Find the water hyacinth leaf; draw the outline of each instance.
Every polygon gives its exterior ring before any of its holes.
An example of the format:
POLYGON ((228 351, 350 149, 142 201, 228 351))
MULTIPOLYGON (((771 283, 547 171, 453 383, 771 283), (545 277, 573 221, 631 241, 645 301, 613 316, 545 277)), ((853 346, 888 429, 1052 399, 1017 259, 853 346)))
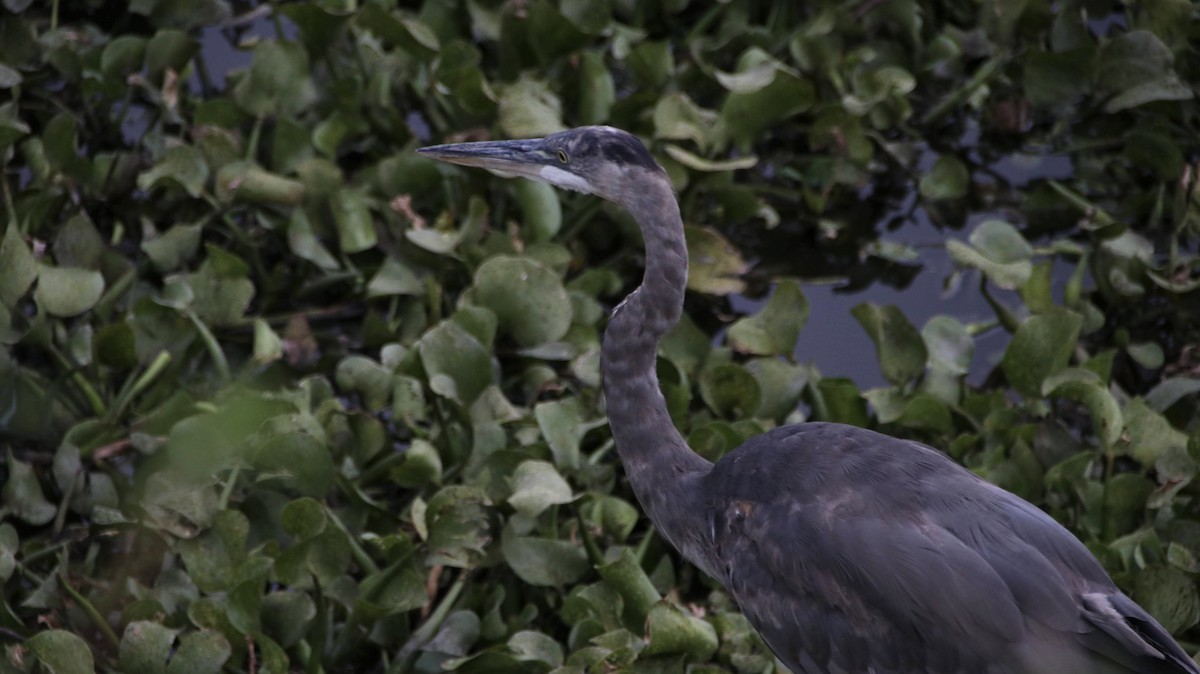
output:
POLYGON ((503 87, 500 94, 498 115, 500 127, 509 138, 542 137, 565 129, 562 120, 562 103, 558 96, 542 81, 525 74, 513 84, 503 87))
POLYGON ((177 145, 168 149, 159 162, 138 177, 138 188, 149 191, 164 183, 172 183, 183 189, 194 198, 200 196, 209 177, 209 169, 203 153, 192 145, 177 145))
POLYGON ((514 573, 523 581, 533 586, 552 586, 559 587, 577 582, 592 568, 582 547, 569 541, 519 535, 506 528, 502 536, 501 547, 505 560, 514 573))
POLYGON ((283 648, 292 647, 303 638, 316 614, 316 605, 308 595, 300 591, 283 590, 268 593, 262 600, 262 619, 264 632, 283 648))
POLYGON ((978 269, 986 275, 989 281, 1002 288, 1015 289, 1023 285, 1032 275, 1032 248, 1016 228, 1010 224, 999 220, 989 220, 980 224, 969 236, 970 246, 956 240, 947 240, 946 245, 947 251, 957 264, 978 269))
POLYGON ((448 319, 424 334, 416 345, 429 380, 429 386, 433 392, 456 401, 463 405, 471 405, 494 380, 490 354, 474 336, 454 321, 448 319))
POLYGON ((1146 609, 1168 631, 1178 633, 1196 624, 1200 619, 1200 596, 1193 578, 1188 574, 1168 566, 1151 566, 1141 570, 1136 574, 1133 591, 1133 599, 1146 609))
POLYGON ((209 247, 208 257, 197 272, 175 277, 193 294, 190 304, 199 317, 207 323, 221 326, 236 323, 242 318, 255 294, 255 288, 239 258, 215 248, 209 247))
POLYGON ((750 268, 737 249, 717 231, 711 228, 685 225, 685 232, 689 261, 688 288, 694 291, 716 295, 725 295, 742 292, 745 288, 744 282, 740 277, 750 268))
POLYGON ((344 252, 355 253, 370 249, 377 244, 377 236, 373 220, 367 205, 366 198, 362 192, 350 189, 343 189, 336 192, 330 204, 338 233, 340 247, 344 252))
POLYGON ((176 631, 154 622, 144 621, 134 621, 127 625, 120 642, 119 655, 120 670, 132 674, 159 674, 164 672, 169 654, 176 638, 176 631))
POLYGON ((761 404, 755 416, 764 419, 784 419, 797 409, 803 389, 808 384, 809 370, 806 366, 794 364, 773 358, 757 358, 746 363, 744 368, 757 381, 761 394, 761 404))
POLYGON ((761 391, 754 377, 740 365, 732 363, 724 363, 706 369, 701 373, 699 382, 701 397, 713 412, 725 418, 732 419, 750 417, 757 412, 761 404, 761 391))
POLYGON ((808 319, 809 305, 798 284, 790 280, 783 280, 776 287, 775 291, 760 311, 751 316, 740 319, 731 326, 728 333, 730 344, 736 351, 758 355, 784 355, 792 353, 800 333, 808 319))
POLYGON ((919 190, 922 196, 928 199, 937 200, 957 199, 966 195, 969 182, 969 174, 967 168, 963 162, 952 155, 943 155, 937 159, 930 171, 920 178, 919 190))
POLYGON ((874 343, 877 355, 884 377, 894 384, 903 384, 914 380, 924 372, 928 355, 922 336, 897 307, 890 305, 881 307, 872 303, 863 303, 854 307, 850 312, 866 331, 874 343))
MULTIPOLYGON (((585 51, 580 56, 580 89, 577 115, 581 124, 588 125, 595 125, 607 122, 616 99, 615 86, 612 75, 606 66, 602 54, 595 51, 585 51)), ((603 3, 576 0, 564 4, 564 11, 570 19, 570 14, 567 9, 570 4, 595 7, 603 3)))
POLYGON ((410 445, 404 453, 404 461, 392 468, 389 472, 390 479, 398 485, 408 488, 420 488, 430 484, 435 484, 441 481, 443 466, 440 455, 434 445, 426 440, 417 438, 410 445))
POLYGON ((1159 458, 1172 451, 1187 450, 1188 436, 1173 427, 1168 420, 1139 398, 1132 398, 1122 410, 1125 425, 1121 445, 1123 452, 1133 457, 1144 466, 1155 466, 1159 458))
POLYGON ((630 503, 620 498, 608 494, 597 498, 594 504, 596 518, 599 522, 603 532, 618 542, 624 542, 632 532, 640 517, 638 510, 630 503))
POLYGON ((896 422, 907 427, 949 434, 953 432, 954 428, 950 410, 947 406, 937 399, 927 393, 918 393, 910 398, 905 404, 896 422))
POLYGON ((773 125, 810 108, 815 100, 815 89, 811 82, 755 46, 743 54, 736 73, 719 73, 717 79, 729 92, 721 108, 720 115, 729 138, 742 149, 746 149, 754 138, 773 125))
POLYGON ((544 439, 550 447, 556 465, 564 469, 570 470, 578 468, 580 459, 580 441, 590 426, 585 424, 584 411, 581 401, 577 398, 572 397, 554 401, 539 402, 534 409, 534 416, 544 439))
POLYGON ((513 186, 522 213, 524 225, 532 235, 530 239, 536 242, 551 240, 562 227, 562 210, 556 189, 547 184, 528 180, 516 180, 513 186))
POLYGON ((704 661, 712 657, 720 644, 714 627, 704 620, 688 614, 682 609, 670 603, 663 602, 654 606, 648 615, 646 628, 648 644, 643 652, 644 656, 683 655, 691 660, 704 661))
POLYGON ((473 290, 476 303, 491 310, 499 320, 499 329, 508 335, 520 346, 534 346, 561 339, 570 327, 572 312, 570 300, 557 274, 537 261, 527 257, 497 256, 487 260, 475 273, 473 290))
POLYGON ((814 418, 821 421, 829 421, 869 428, 870 422, 865 400, 853 382, 844 378, 823 378, 817 382, 816 392, 818 397, 818 404, 814 406, 814 418))
POLYGON ((351 355, 341 360, 338 364, 336 372, 336 381, 339 388, 357 392, 363 397, 363 404, 366 409, 376 411, 387 405, 392 389, 392 373, 380 364, 373 360, 364 356, 351 355))
POLYGON ((677 146, 667 144, 665 148, 666 154, 683 166, 696 171, 710 173, 723 172, 753 168, 758 162, 757 156, 751 155, 725 160, 711 160, 700 157, 677 146))
POLYGON ((0 583, 6 582, 12 575, 16 567, 16 556, 18 552, 20 540, 15 528, 10 523, 2 523, 0 527, 0 583))
POLYGON ((225 203, 241 203, 267 205, 296 206, 302 202, 305 196, 305 187, 304 183, 267 171, 251 162, 237 161, 226 164, 219 169, 215 178, 215 189, 217 198, 225 203))
POLYGON ((1031 103, 1036 106, 1063 105, 1071 103, 1091 90, 1095 65, 1096 49, 1090 45, 1081 49, 1056 52, 1032 50, 1024 57, 1024 89, 1031 103))
POLYGON ((7 65, 0 63, 0 89, 11 89, 19 85, 23 80, 19 71, 7 65))
POLYGON ((323 441, 303 431, 283 433, 270 439, 254 453, 252 460, 254 467, 260 472, 259 480, 265 482, 277 482, 282 486, 308 496, 319 497, 324 495, 332 485, 336 471, 327 446, 323 441))
POLYGON ((166 674, 217 674, 232 655, 232 649, 226 637, 216 630, 203 629, 199 631, 186 634, 180 639, 179 646, 167 666, 166 674))
POLYGON ((86 642, 79 636, 64 630, 46 630, 36 634, 25 641, 24 646, 42 665, 55 674, 93 674, 95 670, 92 653, 86 642))
POLYGON ((1043 396, 1068 398, 1085 404, 1092 417, 1092 425, 1104 447, 1112 447, 1121 436, 1124 421, 1120 405, 1095 373, 1081 368, 1068 368, 1050 375, 1042 383, 1043 396))
POLYGON ((4 511, 29 524, 36 526, 45 525, 54 518, 57 508, 46 499, 36 475, 30 464, 15 459, 10 448, 7 456, 8 478, 0 492, 3 498, 4 511))
POLYGON ((930 318, 922 329, 921 335, 928 352, 929 367, 954 375, 964 375, 968 373, 974 349, 974 341, 966 327, 952 316, 940 315, 930 318))
POLYGON ((564 656, 562 647, 554 639, 543 633, 531 630, 522 630, 511 637, 508 642, 509 651, 520 661, 542 663, 548 668, 554 668, 562 665, 564 656))
POLYGON ((544 461, 530 460, 518 465, 511 479, 512 493, 507 502, 518 512, 533 519, 550 506, 568 503, 574 499, 570 485, 555 468, 553 464, 544 461))
POLYGON ((105 288, 104 278, 98 271, 69 267, 53 267, 43 264, 38 273, 38 283, 34 291, 34 299, 42 310, 53 316, 69 317, 78 315, 93 307, 102 295, 105 288))
POLYGON ((323 506, 315 499, 304 497, 290 502, 282 509, 281 522, 285 530, 291 535, 303 540, 317 536, 325 530, 328 519, 323 506))
POLYGON ((1001 365, 1008 382, 1020 393, 1028 397, 1039 397, 1043 394, 1042 385, 1045 380, 1065 367, 1074 348, 1083 321, 1079 315, 1064 309, 1057 309, 1051 312, 1030 316, 1021 323, 1005 351, 1001 365))
POLYGON ((651 610, 662 598, 630 549, 624 548, 616 560, 597 567, 598 574, 624 599, 623 619, 628 626, 639 629, 643 627, 651 610))
POLYGON ((428 600, 425 586, 426 580, 424 574, 413 558, 409 557, 396 562, 384 569, 365 578, 362 582, 356 608, 374 619, 419 608, 428 600))
POLYGON ((339 263, 324 245, 320 241, 315 234, 308 216, 304 209, 297 208, 293 211, 287 230, 289 246, 292 253, 301 258, 309 261, 324 270, 334 270, 339 268, 339 263))
POLYGON ((1152 409, 1161 413, 1165 412, 1182 398, 1200 392, 1200 378, 1192 377, 1172 377, 1161 382, 1152 389, 1145 397, 1146 404, 1152 409))
POLYGON ((201 223, 193 224, 176 224, 161 235, 143 240, 141 247, 157 270, 161 272, 171 272, 179 270, 196 254, 199 248, 203 227, 201 223))
POLYGON ((26 293, 37 277, 39 266, 37 262, 16 226, 8 226, 4 237, 0 244, 0 301, 11 308, 26 293))
POLYGON ((674 92, 660 98, 654 108, 653 117, 656 138, 671 140, 689 140, 695 143, 701 152, 705 152, 713 141, 713 130, 718 118, 717 113, 700 107, 683 92, 674 92))
POLYGON ((430 549, 427 564, 439 564, 461 568, 472 568, 482 560, 485 548, 491 540, 488 502, 485 494, 476 488, 460 485, 451 485, 442 489, 429 500, 425 513, 425 523, 429 536, 426 542, 430 549))

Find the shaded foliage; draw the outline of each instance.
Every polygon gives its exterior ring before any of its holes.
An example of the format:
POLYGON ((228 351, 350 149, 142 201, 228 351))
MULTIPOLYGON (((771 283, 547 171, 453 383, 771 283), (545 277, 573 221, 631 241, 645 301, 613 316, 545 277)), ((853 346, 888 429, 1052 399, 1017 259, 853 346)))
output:
POLYGON ((627 216, 587 198, 434 165, 411 151, 433 141, 540 135, 580 124, 614 124, 644 137, 680 192, 692 259, 688 316, 662 345, 658 370, 673 418, 698 452, 711 459, 776 424, 810 418, 865 425, 932 443, 994 482, 1042 505, 1087 543, 1127 591, 1187 642, 1200 618, 1197 393, 1197 64, 1194 5, 1182 0, 1123 6, 1077 1, 966 4, 928 0, 846 3, 502 1, 315 0, 289 3, 141 0, 132 3, 5 0, 0 22, 0 439, 6 457, 0 475, 0 639, 5 670, 223 671, 767 672, 774 663, 726 595, 674 556, 640 517, 619 470, 599 398, 599 339, 608 308, 636 283, 640 267, 636 229, 627 216), (873 343, 887 386, 861 391, 850 379, 825 377, 791 348, 810 316, 800 281, 837 276, 849 287, 911 280, 921 256, 891 230, 917 218, 949 230, 950 287, 981 294, 995 318, 977 323, 942 314, 916 326, 898 308, 865 302, 852 312, 873 343), (965 383, 987 332, 1012 334, 983 384, 965 383), (1006 165, 1067 162, 1064 176, 1017 178, 1006 165), (750 316, 731 311, 729 295, 771 294, 750 316), (244 66, 225 72, 226 38, 244 66))

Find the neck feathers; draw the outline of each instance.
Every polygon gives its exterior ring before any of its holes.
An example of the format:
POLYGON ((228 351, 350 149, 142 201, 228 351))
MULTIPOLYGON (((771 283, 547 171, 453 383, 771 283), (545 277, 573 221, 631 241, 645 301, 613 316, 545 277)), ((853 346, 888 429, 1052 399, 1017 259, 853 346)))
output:
POLYGON ((656 375, 656 358, 659 341, 681 317, 687 274, 687 253, 677 201, 664 177, 656 176, 634 194, 629 194, 622 203, 637 219, 645 241, 645 273, 642 284, 614 311, 603 338, 602 357, 606 406, 615 443, 630 482, 640 502, 662 534, 689 557, 690 541, 682 540, 689 526, 682 518, 701 509, 689 503, 698 495, 695 480, 712 469, 708 462, 691 451, 670 418, 656 375))

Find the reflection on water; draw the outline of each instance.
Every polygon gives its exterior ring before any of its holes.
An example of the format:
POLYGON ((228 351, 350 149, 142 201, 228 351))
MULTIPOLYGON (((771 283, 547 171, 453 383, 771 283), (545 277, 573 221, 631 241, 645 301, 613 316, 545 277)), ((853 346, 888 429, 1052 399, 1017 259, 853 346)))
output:
MULTIPOLYGON (((956 284, 947 282, 957 271, 944 246, 947 238, 965 239, 975 226, 988 219, 1002 219, 1022 227, 1025 223, 1020 208, 1024 190, 1050 179, 1070 178, 1074 167, 1069 156, 1037 153, 1028 148, 984 159, 978 132, 970 129, 960 140, 969 146, 961 153, 973 167, 972 183, 987 187, 989 199, 965 213, 950 232, 942 210, 934 218, 917 193, 915 181, 889 182, 886 178, 862 192, 855 212, 844 214, 844 221, 865 231, 848 236, 856 245, 838 248, 816 238, 812 226, 795 223, 781 225, 778 232, 763 232, 747 237, 731 234, 748 257, 758 259, 757 271, 772 277, 789 276, 800 279, 810 306, 810 317, 793 351, 797 361, 815 365, 824 377, 848 377, 861 389, 887 385, 877 360, 864 354, 874 354, 874 344, 849 311, 862 302, 897 306, 918 330, 934 315, 950 315, 965 324, 993 322, 996 314, 979 291, 979 273, 967 272, 956 284), (862 255, 862 242, 877 238, 907 246, 919 255, 906 264, 862 255)), ((979 385, 999 362, 1011 336, 997 326, 978 335, 967 382, 979 385)), ((741 295, 731 298, 731 308, 739 314, 756 312, 766 301, 766 295, 752 299, 741 295)), ((1055 292, 1059 294, 1073 268, 1065 262, 1055 262, 1052 275, 1055 292)), ((914 163, 918 176, 932 166, 938 155, 924 147, 914 163)), ((993 297, 1013 307, 1019 306, 1015 293, 991 288, 993 297)))

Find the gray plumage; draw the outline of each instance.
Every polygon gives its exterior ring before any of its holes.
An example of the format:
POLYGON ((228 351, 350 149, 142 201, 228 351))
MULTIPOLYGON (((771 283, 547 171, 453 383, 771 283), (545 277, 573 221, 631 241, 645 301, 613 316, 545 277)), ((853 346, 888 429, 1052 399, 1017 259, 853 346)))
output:
POLYGON ((670 419, 654 372, 659 339, 680 319, 686 281, 687 257, 679 208, 665 173, 637 138, 610 127, 585 127, 531 140, 441 145, 420 150, 432 158, 529 178, 603 197, 628 209, 640 224, 646 247, 644 282, 616 309, 605 332, 602 349, 605 398, 611 429, 631 486, 657 530, 689 560, 724 585, 776 655, 797 674, 1200 674, 1200 669, 1155 620, 1117 589, 1099 563, 1074 536, 1033 505, 980 479, 932 448, 843 424, 809 423, 778 428, 750 440, 713 465, 690 450, 670 419))

